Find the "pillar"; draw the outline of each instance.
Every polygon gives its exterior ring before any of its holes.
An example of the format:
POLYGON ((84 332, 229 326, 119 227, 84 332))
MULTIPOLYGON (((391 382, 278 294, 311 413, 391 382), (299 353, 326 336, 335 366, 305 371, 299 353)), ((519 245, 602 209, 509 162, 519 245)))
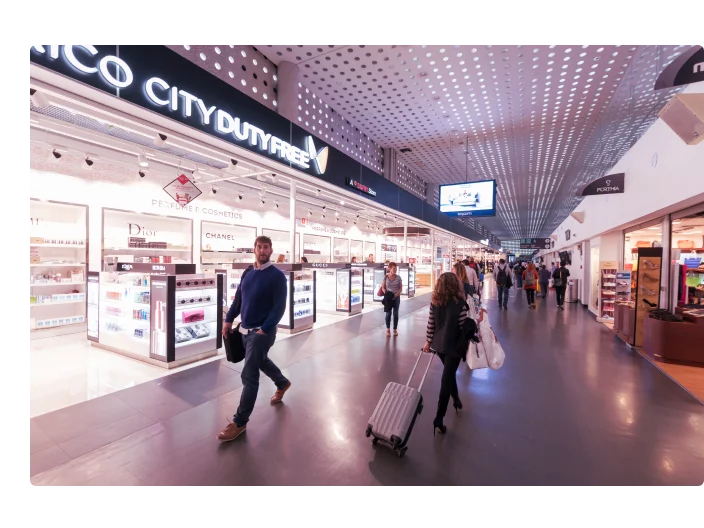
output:
POLYGON ((299 114, 298 108, 299 78, 300 73, 297 65, 287 61, 283 61, 278 64, 277 71, 278 78, 277 87, 277 108, 279 114, 293 122, 296 122, 299 114))
POLYGON ((289 250, 291 257, 291 263, 296 263, 300 261, 300 256, 296 255, 295 251, 296 223, 296 182, 291 179, 290 186, 290 194, 289 227, 289 250))
POLYGON ((408 221, 404 219, 404 251, 403 258, 402 262, 408 263, 408 250, 407 233, 408 221))

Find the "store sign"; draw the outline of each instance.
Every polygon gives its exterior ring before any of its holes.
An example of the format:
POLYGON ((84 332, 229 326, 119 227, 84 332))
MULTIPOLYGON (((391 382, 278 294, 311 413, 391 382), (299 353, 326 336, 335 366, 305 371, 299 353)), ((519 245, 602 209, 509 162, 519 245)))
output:
POLYGON ((694 46, 689 50, 681 54, 670 63, 663 71, 658 78, 654 86, 654 90, 674 87, 704 81, 704 49, 700 46, 694 46))
POLYGON ((176 178, 162 189, 180 206, 185 206, 203 193, 200 190, 188 177, 183 174, 176 178))
POLYGON ((625 181, 625 174, 623 173, 616 174, 605 176, 594 181, 585 186, 582 191, 581 196, 624 193, 625 181))
POLYGON ((305 217, 300 219, 300 224, 301 226, 305 226, 309 225, 309 221, 307 217, 306 219, 305 217))
POLYGON ((350 178, 346 178, 346 182, 347 186, 351 187, 359 191, 374 197, 378 194, 372 189, 358 181, 350 178))
POLYGON ((145 50, 144 48, 164 48, 160 46, 119 46, 69 45, 34 45, 30 52, 30 60, 91 85, 146 108, 154 110, 185 123, 281 162, 288 163, 301 169, 311 169, 312 161, 314 174, 323 175, 327 167, 329 148, 317 149, 312 136, 305 137, 305 148, 300 148, 282 139, 262 126, 241 117, 232 108, 212 103, 210 90, 196 79, 188 79, 185 70, 188 66, 180 64, 172 68, 166 68, 158 61, 163 56, 164 62, 174 63, 179 59, 163 53, 162 49, 145 50), (154 64, 143 64, 150 53, 155 57, 154 64), (163 76, 152 75, 137 68, 150 69, 152 74, 158 72, 163 76), (164 70, 169 71, 169 77, 160 73, 164 70), (201 86, 201 92, 189 85, 201 86), (128 58, 134 51, 134 61, 128 58), (174 79, 178 75, 182 78, 174 79))

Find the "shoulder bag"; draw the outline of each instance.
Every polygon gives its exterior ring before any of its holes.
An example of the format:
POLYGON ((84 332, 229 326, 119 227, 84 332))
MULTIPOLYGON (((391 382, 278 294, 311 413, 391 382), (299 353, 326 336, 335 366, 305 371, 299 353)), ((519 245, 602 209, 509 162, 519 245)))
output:
MULTIPOLYGON (((229 335, 224 337, 224 343, 226 354, 226 358, 229 362, 236 363, 241 362, 245 357, 245 349, 240 328, 241 323, 238 324, 229 335)), ((245 276, 254 268, 251 266, 246 269, 241 278, 240 283, 240 288, 245 276)))

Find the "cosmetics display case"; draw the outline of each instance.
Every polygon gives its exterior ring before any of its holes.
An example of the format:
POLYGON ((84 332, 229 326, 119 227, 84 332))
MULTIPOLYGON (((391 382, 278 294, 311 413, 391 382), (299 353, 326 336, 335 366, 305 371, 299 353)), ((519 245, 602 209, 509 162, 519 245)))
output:
POLYGON ((88 339, 96 346, 166 368, 173 368, 217 354, 222 344, 222 332, 223 313, 221 309, 224 277, 220 274, 195 274, 195 264, 117 263, 115 272, 101 272, 97 282, 93 272, 89 278, 88 339), (97 297, 97 309, 93 308, 97 297))
POLYGON ((301 264, 276 264, 275 266, 283 272, 287 281, 287 294, 286 309, 277 328, 286 333, 296 333, 313 328, 316 318, 316 270, 306 268, 301 264))
POLYGON ((415 266, 411 264, 402 263, 397 265, 398 267, 398 274, 402 280, 402 295, 411 298, 415 296, 416 283, 415 276, 415 266))
POLYGON ((256 238, 257 228, 252 227, 226 224, 215 222, 201 221, 201 271, 208 271, 228 267, 231 263, 251 262, 254 257, 253 242, 256 238))
POLYGON ((378 263, 360 262, 351 264, 352 268, 357 268, 363 270, 363 287, 365 302, 370 303, 375 301, 380 302, 383 300, 383 296, 377 296, 376 293, 381 285, 386 272, 386 265, 383 263, 378 263))
POLYGON ((364 250, 364 242, 361 240, 350 240, 350 259, 355 258, 358 263, 365 261, 368 255, 365 255, 364 250))
POLYGON ((363 269, 348 263, 303 263, 303 270, 315 270, 316 312, 341 315, 342 314, 353 315, 362 311, 364 304, 364 282, 363 269))

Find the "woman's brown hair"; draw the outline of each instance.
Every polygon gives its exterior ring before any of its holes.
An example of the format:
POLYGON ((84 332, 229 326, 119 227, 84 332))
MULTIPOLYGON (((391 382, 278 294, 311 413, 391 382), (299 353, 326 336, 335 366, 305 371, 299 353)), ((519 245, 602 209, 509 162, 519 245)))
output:
POLYGON ((463 283, 469 283, 469 280, 465 266, 460 262, 456 262, 453 266, 454 271, 457 276, 459 281, 463 283))
POLYGON ((432 295, 431 303, 435 306, 439 307, 447 305, 451 301, 455 299, 462 301, 464 300, 464 296, 463 292, 460 288, 460 283, 456 275, 451 272, 445 272, 439 277, 432 295))

